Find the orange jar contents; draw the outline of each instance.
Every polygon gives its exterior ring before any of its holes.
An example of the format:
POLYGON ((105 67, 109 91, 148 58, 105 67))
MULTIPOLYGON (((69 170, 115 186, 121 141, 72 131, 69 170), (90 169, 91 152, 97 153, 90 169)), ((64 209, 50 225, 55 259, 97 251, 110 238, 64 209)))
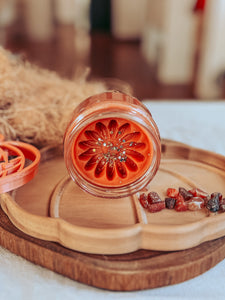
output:
POLYGON ((153 156, 153 148, 151 140, 148 138, 144 128, 133 122, 118 118, 108 119, 96 120, 84 128, 74 143, 74 148, 73 163, 77 165, 78 170, 85 178, 93 183, 108 187, 126 185, 136 180, 144 174, 151 164, 153 156))
POLYGON ((80 104, 75 111, 72 119, 67 128, 64 139, 64 153, 66 165, 73 180, 82 188, 95 196, 113 198, 123 197, 134 193, 142 189, 151 181, 159 167, 160 159, 160 138, 158 130, 149 111, 137 99, 119 92, 107 92, 102 94, 93 96, 89 98, 80 104))

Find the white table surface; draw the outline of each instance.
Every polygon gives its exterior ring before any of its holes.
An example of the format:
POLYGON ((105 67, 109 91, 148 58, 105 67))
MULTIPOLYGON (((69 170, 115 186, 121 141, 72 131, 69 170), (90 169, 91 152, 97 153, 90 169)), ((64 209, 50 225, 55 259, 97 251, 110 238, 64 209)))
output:
MULTIPOLYGON (((215 299, 225 299, 225 260, 224 260, 208 271, 198 277, 176 285, 149 290, 130 292, 114 292, 103 290, 85 285, 71 280, 39 266, 37 266, 19 257, 0 247, 0 299, 18 299, 28 300, 37 299, 83 299, 81 300, 89 299, 152 299, 156 300, 167 299, 215 299)), ((167 138, 179 141, 201 148, 213 151, 221 154, 225 156, 225 101, 217 102, 189 102, 145 101, 145 103, 152 113, 153 117, 158 125, 162 138, 167 138)))

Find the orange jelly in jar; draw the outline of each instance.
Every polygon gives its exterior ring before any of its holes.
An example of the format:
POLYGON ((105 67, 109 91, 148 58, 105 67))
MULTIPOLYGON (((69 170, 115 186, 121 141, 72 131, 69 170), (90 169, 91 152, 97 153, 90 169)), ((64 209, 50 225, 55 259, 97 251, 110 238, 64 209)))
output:
POLYGON ((116 91, 111 91, 90 97, 80 104, 75 110, 72 119, 67 128, 64 139, 64 157, 67 168, 72 179, 84 190, 98 197, 113 198, 125 197, 141 190, 147 186, 157 172, 160 163, 161 151, 160 137, 158 129, 150 113, 143 104, 133 97, 116 91))

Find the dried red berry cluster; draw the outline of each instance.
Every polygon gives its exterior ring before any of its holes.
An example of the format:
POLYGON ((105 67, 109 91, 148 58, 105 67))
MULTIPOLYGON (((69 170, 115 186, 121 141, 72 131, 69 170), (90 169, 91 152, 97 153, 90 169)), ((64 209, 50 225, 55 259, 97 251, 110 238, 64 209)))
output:
POLYGON ((197 188, 194 188, 190 190, 187 190, 181 186, 178 190, 174 188, 168 188, 166 193, 166 197, 163 201, 156 192, 150 192, 147 194, 144 193, 140 194, 139 200, 142 206, 147 209, 151 212, 156 212, 160 211, 165 208, 174 209, 179 212, 188 210, 195 211, 206 207, 209 211, 214 212, 220 211, 225 213, 225 200, 221 193, 215 192, 210 195, 204 191, 197 188))

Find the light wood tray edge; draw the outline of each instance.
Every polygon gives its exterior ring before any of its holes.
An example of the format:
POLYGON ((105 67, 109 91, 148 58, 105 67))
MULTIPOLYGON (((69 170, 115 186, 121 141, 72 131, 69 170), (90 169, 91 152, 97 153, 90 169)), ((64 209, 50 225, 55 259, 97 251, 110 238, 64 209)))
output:
POLYGON ((14 225, 19 229, 30 236, 49 241, 57 242, 66 247, 78 251, 95 254, 103 253, 108 254, 121 254, 135 251, 141 248, 141 224, 136 224, 125 228, 107 229, 100 229, 85 227, 81 227, 71 224, 60 218, 55 218, 38 216, 27 212, 17 204, 9 194, 1 194, 1 207, 14 225))
POLYGON ((175 225, 137 224, 123 228, 107 229, 101 229, 75 226, 60 218, 54 218, 38 216, 27 212, 18 205, 9 194, 1 194, 1 206, 3 210, 7 215, 12 223, 19 229, 30 236, 49 241, 57 242, 70 249, 87 253, 98 254, 122 254, 132 252, 141 249, 163 251, 174 251, 187 249, 198 245, 204 242, 221 237, 225 235, 225 219, 223 214, 207 217, 199 221, 182 225, 175 225))

